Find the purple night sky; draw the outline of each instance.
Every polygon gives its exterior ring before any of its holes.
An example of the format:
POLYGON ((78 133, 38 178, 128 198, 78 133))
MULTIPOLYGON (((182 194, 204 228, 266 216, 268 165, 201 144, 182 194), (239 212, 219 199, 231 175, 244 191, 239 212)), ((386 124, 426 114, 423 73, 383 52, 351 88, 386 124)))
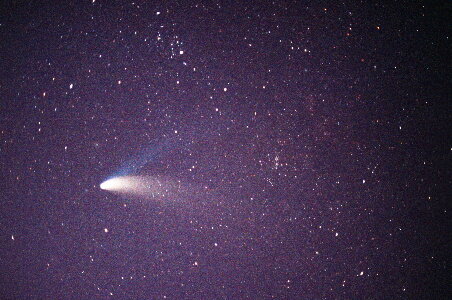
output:
POLYGON ((450 293, 448 249, 451 245, 449 227, 450 171, 446 167, 451 151, 451 136, 445 124, 450 123, 449 31, 452 2, 444 1, 431 6, 420 1, 193 1, 108 1, 104 0, 54 1, 3 1, 0 5, 0 299, 446 299, 450 293), (100 189, 101 182, 119 176, 134 176, 145 182, 139 195, 100 189))

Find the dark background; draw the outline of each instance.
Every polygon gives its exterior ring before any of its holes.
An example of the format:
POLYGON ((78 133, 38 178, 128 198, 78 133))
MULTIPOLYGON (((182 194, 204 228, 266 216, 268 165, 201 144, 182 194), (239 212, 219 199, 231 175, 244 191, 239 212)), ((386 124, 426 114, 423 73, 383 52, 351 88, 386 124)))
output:
POLYGON ((388 1, 205 1, 94 1, 1 1, 0 10, 0 289, 1 299, 427 299, 445 299, 450 295, 449 268, 449 203, 451 136, 447 126, 450 121, 450 2, 388 1), (149 160, 137 173, 180 182, 189 189, 162 199, 138 199, 115 195, 99 188, 99 184, 131 161, 147 153, 149 160))

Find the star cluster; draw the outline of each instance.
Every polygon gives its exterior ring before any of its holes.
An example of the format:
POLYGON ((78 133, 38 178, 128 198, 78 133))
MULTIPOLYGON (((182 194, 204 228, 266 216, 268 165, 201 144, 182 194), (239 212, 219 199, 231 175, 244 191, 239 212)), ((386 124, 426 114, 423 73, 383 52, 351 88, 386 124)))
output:
POLYGON ((43 1, 6 1, 1 4, 0 15, 0 130, 1 194, 0 209, 0 294, 7 299, 415 299, 435 295, 438 299, 449 294, 445 275, 450 268, 446 256, 449 171, 443 168, 450 154, 450 136, 444 124, 450 118, 448 57, 450 4, 425 5, 410 1, 272 1, 43 1), (108 192, 99 185, 119 171, 122 175, 147 176, 158 189, 145 188, 135 197, 108 192))

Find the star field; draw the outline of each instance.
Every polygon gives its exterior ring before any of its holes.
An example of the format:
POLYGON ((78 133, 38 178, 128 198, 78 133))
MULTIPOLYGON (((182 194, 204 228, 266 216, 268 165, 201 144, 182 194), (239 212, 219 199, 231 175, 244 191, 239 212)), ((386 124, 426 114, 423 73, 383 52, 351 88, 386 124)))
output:
POLYGON ((445 278, 449 270, 448 237, 450 171, 445 167, 452 149, 446 124, 450 121, 448 56, 451 3, 425 4, 421 2, 249 1, 48 1, 7 1, 0 4, 0 161, 1 165, 0 232, 0 298, 9 299, 446 299, 450 292, 445 278), (123 175, 147 178, 139 194, 121 194, 99 188, 106 179, 123 175))

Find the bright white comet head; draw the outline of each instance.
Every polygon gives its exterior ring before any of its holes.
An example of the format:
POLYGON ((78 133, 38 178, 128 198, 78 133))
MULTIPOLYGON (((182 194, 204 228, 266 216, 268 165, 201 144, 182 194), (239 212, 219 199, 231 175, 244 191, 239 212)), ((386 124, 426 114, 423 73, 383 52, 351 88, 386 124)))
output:
POLYGON ((122 190, 128 186, 129 184, 128 180, 126 178, 120 177, 116 177, 107 180, 100 184, 100 188, 104 190, 114 191, 118 191, 122 190))

